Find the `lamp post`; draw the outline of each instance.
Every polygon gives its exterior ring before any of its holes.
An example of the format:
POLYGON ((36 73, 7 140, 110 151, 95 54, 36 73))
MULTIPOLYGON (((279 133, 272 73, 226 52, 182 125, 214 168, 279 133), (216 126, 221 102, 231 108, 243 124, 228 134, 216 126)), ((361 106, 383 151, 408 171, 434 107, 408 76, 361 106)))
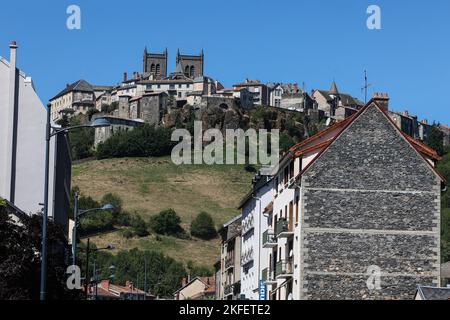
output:
POLYGON ((110 210, 114 209, 113 205, 109 204, 105 204, 104 206, 100 208, 96 208, 85 210, 80 210, 78 207, 78 200, 79 196, 78 192, 76 192, 74 198, 74 225, 72 229, 72 264, 76 266, 77 253, 76 255, 77 247, 77 229, 79 222, 78 223, 78 218, 82 215, 89 212, 98 211, 103 211, 110 210))
POLYGON ((86 300, 88 299, 88 295, 89 289, 88 291, 89 279, 89 258, 90 252, 96 252, 104 250, 112 250, 114 249, 114 245, 113 244, 109 244, 108 246, 104 248, 100 248, 90 249, 90 240, 88 237, 87 241, 86 256, 86 266, 85 293, 86 300))
POLYGON ((52 137, 60 134, 64 134, 74 129, 83 128, 93 128, 106 127, 110 126, 110 122, 103 118, 99 118, 92 122, 86 125, 82 125, 64 128, 52 127, 50 117, 51 119, 51 104, 47 104, 46 132, 45 136, 46 142, 45 167, 44 194, 44 206, 42 224, 42 237, 41 260, 40 287, 40 300, 46 300, 46 291, 47 245, 47 235, 48 213, 49 180, 49 170, 50 148, 50 141, 52 137))

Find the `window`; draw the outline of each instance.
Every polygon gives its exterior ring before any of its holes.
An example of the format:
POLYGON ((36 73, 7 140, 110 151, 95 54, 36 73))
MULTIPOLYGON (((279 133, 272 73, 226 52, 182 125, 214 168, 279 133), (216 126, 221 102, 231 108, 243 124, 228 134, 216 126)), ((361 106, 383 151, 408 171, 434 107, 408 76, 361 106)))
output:
POLYGON ((160 66, 158 63, 156 66, 156 75, 160 75, 161 69, 160 71, 160 66))
POLYGON ((178 92, 178 97, 181 98, 182 96, 181 92, 178 92))
POLYGON ((276 193, 278 194, 279 188, 279 179, 278 176, 275 180, 275 187, 274 185, 276 193))
POLYGON ((158 84, 157 87, 159 90, 161 87, 161 85, 158 84))
POLYGON ((152 85, 150 83, 148 86, 147 84, 147 89, 152 89, 152 85))
POLYGON ((193 77, 194 77, 195 72, 195 68, 196 67, 192 66, 190 68, 190 76, 193 77))
POLYGON ((182 84, 179 84, 178 87, 179 88, 181 89, 182 88, 182 84))
POLYGON ((298 224, 299 220, 299 198, 297 195, 296 200, 296 204, 295 219, 295 223, 298 224))
POLYGON ((156 68, 155 64, 151 64, 150 72, 153 73, 155 73, 156 68))
POLYGON ((284 169, 284 184, 287 184, 289 179, 289 169, 287 165, 284 169))
POLYGON ((294 176, 294 161, 292 161, 289 166, 289 179, 293 178, 294 176))
POLYGON ((170 90, 174 90, 175 89, 175 85, 174 84, 170 84, 169 87, 170 90))

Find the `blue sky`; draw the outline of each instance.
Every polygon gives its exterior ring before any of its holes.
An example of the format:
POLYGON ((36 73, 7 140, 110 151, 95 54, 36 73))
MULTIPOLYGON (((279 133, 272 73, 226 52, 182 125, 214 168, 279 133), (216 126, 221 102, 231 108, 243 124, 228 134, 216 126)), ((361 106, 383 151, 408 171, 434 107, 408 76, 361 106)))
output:
POLYGON ((258 79, 265 82, 305 82, 306 89, 328 89, 332 80, 336 80, 340 91, 349 93, 362 99, 363 71, 367 68, 372 86, 369 92, 388 92, 391 97, 391 108, 399 111, 407 109, 421 118, 450 124, 450 103, 448 97, 450 83, 450 0, 413 1, 401 0, 362 0, 230 1, 175 1, 133 0, 123 1, 53 0, 30 1, 17 0, 2 3, 0 11, 0 55, 9 58, 8 45, 11 40, 17 40, 19 47, 19 67, 32 76, 39 94, 44 103, 67 84, 83 78, 94 84, 116 84, 124 72, 141 71, 144 45, 155 51, 169 50, 169 71, 174 70, 174 60, 177 48, 187 54, 198 54, 203 47, 205 54, 205 73, 229 86, 246 78, 258 79), (66 26, 66 9, 71 3, 81 7, 82 30, 68 30, 66 26), (382 30, 370 30, 366 28, 367 7, 372 4, 380 5, 382 14, 382 30))

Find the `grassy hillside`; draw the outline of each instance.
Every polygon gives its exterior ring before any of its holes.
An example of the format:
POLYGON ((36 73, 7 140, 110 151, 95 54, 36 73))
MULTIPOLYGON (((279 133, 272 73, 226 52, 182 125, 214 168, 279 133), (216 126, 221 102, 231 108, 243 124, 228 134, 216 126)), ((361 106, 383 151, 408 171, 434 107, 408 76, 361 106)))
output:
MULTIPOLYGON (((218 226, 222 224, 240 212, 236 208, 240 200, 249 189, 251 185, 252 174, 247 172, 242 165, 217 165, 213 166, 203 165, 187 165, 177 166, 172 163, 169 156, 161 158, 140 158, 112 159, 88 162, 73 166, 73 186, 78 186, 83 194, 92 197, 96 200, 100 200, 103 195, 110 192, 118 194, 124 200, 124 207, 127 211, 139 213, 144 219, 168 208, 173 208, 182 219, 182 226, 188 231, 191 222, 199 212, 205 211, 211 214, 218 226)), ((183 240, 170 237, 163 237, 157 238, 153 235, 143 238, 124 239, 119 231, 92 238, 93 242, 100 246, 110 243, 115 243, 116 250, 136 248, 159 250, 178 260, 185 261, 192 260, 200 264, 210 266, 219 258, 220 251, 219 240, 204 241, 199 239, 183 240)))

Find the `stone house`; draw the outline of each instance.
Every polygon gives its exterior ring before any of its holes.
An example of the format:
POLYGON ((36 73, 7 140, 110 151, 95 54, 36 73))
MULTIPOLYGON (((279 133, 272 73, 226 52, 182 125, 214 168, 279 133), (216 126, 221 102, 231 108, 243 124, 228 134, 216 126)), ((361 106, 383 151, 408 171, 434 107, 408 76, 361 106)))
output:
POLYGON ((241 260, 241 215, 239 215, 224 224, 222 229, 219 232, 222 238, 221 247, 220 272, 219 285, 215 287, 218 300, 236 300, 239 298, 240 290, 241 260))
POLYGON ((216 288, 216 282, 214 277, 197 277, 188 282, 184 278, 183 280, 181 288, 174 292, 174 300, 206 300, 215 298, 216 288))
POLYGON ((339 120, 343 120, 342 114, 349 113, 352 109, 354 113, 364 105, 364 103, 355 98, 348 94, 344 93, 340 93, 335 82, 333 80, 330 90, 312 90, 312 97, 318 105, 318 109, 323 111, 327 117, 336 117, 336 110, 339 108, 343 109, 337 113, 339 113, 339 120))
POLYGON ((436 152, 403 133, 390 118, 387 110, 388 98, 378 95, 357 113, 293 147, 281 160, 273 175, 273 202, 263 240, 263 246, 268 251, 268 270, 264 270, 266 287, 269 299, 413 299, 418 284, 433 286, 439 285, 440 277, 440 196, 443 179, 434 166, 440 158, 436 152), (373 286, 368 285, 369 279, 374 279, 373 286))
POLYGON ((233 88, 238 89, 246 88, 249 92, 253 94, 253 102, 255 105, 259 105, 268 106, 270 102, 270 91, 268 87, 264 84, 257 80, 252 80, 246 79, 244 82, 236 84, 233 85, 233 88))

